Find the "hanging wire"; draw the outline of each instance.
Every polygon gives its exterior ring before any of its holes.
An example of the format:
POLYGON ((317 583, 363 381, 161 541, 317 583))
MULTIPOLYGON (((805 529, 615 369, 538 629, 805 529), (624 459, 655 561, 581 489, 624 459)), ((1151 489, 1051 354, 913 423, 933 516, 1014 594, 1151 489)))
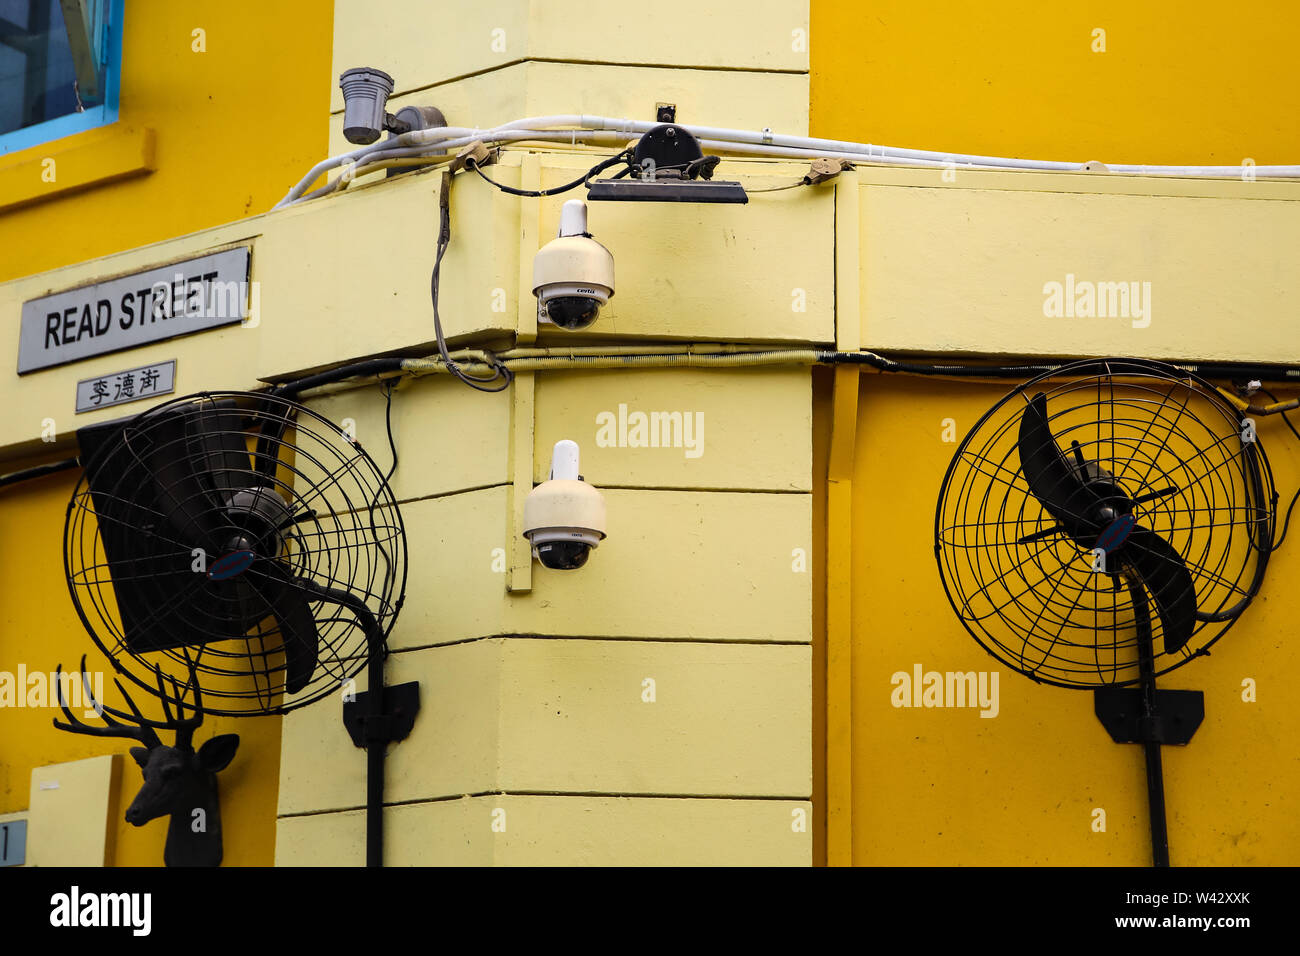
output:
POLYGON ((513 374, 489 352, 484 351, 489 363, 495 367, 491 377, 481 378, 469 375, 450 357, 441 323, 439 308, 439 296, 441 264, 451 238, 449 202, 451 177, 445 173, 442 179, 440 205, 440 227, 436 255, 431 277, 431 297, 434 319, 435 334, 439 353, 448 370, 461 381, 477 390, 487 392, 499 392, 508 388, 513 380, 513 374))
MULTIPOLYGON (((1276 551, 1281 546, 1287 535, 1293 510, 1300 499, 1300 487, 1298 487, 1287 509, 1281 535, 1272 545, 1272 550, 1276 551)), ((1284 421, 1297 440, 1300 441, 1300 433, 1290 419, 1286 412, 1282 410, 1281 415, 1284 421)), ((1265 388, 1260 388, 1262 392, 1269 397, 1272 404, 1278 404, 1278 400, 1272 392, 1265 388)))

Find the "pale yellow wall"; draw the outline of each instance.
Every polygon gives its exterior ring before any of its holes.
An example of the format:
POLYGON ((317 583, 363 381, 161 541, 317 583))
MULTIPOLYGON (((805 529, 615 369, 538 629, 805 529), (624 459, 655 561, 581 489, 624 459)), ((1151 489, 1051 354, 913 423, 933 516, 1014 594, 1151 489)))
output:
POLYGON ((864 171, 859 175, 861 336, 864 347, 881 350, 1070 357, 1122 355, 1185 361, 1295 363, 1300 357, 1295 331, 1299 316, 1300 183, 1191 180, 1128 176, 959 171, 948 184, 943 169, 924 171, 864 171), (1092 315, 1075 314, 1079 293, 1066 309, 1066 288, 1124 283, 1130 305, 1104 291, 1092 315), (1058 283, 1059 305, 1050 301, 1052 283, 1058 283))
MULTIPOLYGON (((389 661, 389 682, 420 681, 422 710, 413 736, 390 749, 388 802, 437 801, 468 793, 507 792, 677 796, 681 795, 808 798, 811 771, 806 730, 810 717, 810 670, 807 646, 762 647, 688 642, 506 637, 394 654, 389 661), (643 700, 647 678, 654 681, 654 702, 643 700)), ((365 762, 337 721, 337 708, 322 704, 286 717, 279 811, 283 818, 359 806, 365 791, 365 762)))
MULTIPOLYGON (((563 768, 584 746, 560 737, 541 746, 525 721, 502 735, 500 772, 487 784, 458 769, 440 791, 425 791, 422 775, 405 779, 397 760, 393 788, 411 800, 503 787, 617 795, 644 792, 726 799, 768 797, 806 801, 810 794, 809 687, 811 500, 809 371, 793 367, 767 370, 664 370, 539 374, 529 397, 480 395, 441 375, 406 383, 394 395, 394 431, 402 461, 393 486, 404 505, 412 571, 403 616, 391 638, 395 649, 437 648, 424 655, 456 652, 448 644, 510 634, 542 634, 584 641, 634 676, 631 692, 656 668, 671 676, 671 658, 702 650, 730 663, 717 680, 735 689, 715 697, 691 683, 691 696, 719 706, 691 724, 701 734, 700 754, 690 759, 662 733, 686 734, 668 706, 640 744, 643 787, 600 777, 587 762, 569 768, 565 784, 532 778, 528 760, 563 768), (612 535, 582 574, 533 573, 531 591, 493 566, 499 548, 530 569, 511 504, 543 474, 551 443, 575 436, 588 451, 583 472, 607 492, 612 535), (702 454, 689 458, 683 449, 599 448, 596 416, 621 405, 704 416, 702 454), (735 724, 736 699, 768 685, 781 692, 765 695, 771 733, 762 752, 745 747, 722 778, 718 756, 747 738, 735 724), (535 422, 524 446, 512 444, 513 420, 535 422)), ((236 327, 146 346, 131 361, 178 357, 178 392, 254 384, 259 379, 398 348, 428 348, 427 239, 439 178, 425 175, 355 190, 344 196, 7 284, 0 295, 14 313, 32 295, 234 244, 250 244, 261 307, 248 328, 236 327), (372 321, 376 289, 387 289, 381 321, 372 321), (340 234, 356 238, 356 256, 336 240, 340 234)), ((618 305, 607 312, 603 337, 759 338, 792 341, 831 338, 833 213, 828 192, 796 204, 784 196, 751 206, 747 217, 727 207, 672 207, 647 232, 645 218, 620 207, 596 209, 592 226, 625 263, 618 305), (653 267, 684 232, 700 243, 744 242, 750 254, 722 272, 705 257, 672 255, 672 286, 653 267), (748 302, 742 325, 729 320, 736 302, 748 302), (802 237, 797 256, 787 247, 791 233, 802 237)), ((520 227, 525 205, 503 199, 475 180, 460 179, 452 189, 457 235, 443 299, 449 330, 458 336, 508 333, 533 308, 530 290, 520 291, 518 260, 529 261, 540 234, 520 227), (492 292, 503 283, 510 289, 506 313, 491 312, 492 292), (506 258, 478 255, 495 246, 506 258)), ((289 719, 356 773, 340 777, 313 746, 285 766, 281 796, 332 793, 323 776, 351 779, 365 763, 347 741, 335 707, 325 702, 289 719)), ((75 417, 70 409, 74 381, 121 364, 118 354, 12 379, 7 388, 39 410, 50 407, 67 450, 72 428, 131 410, 121 408, 75 417)), ((358 440, 388 466, 382 397, 372 388, 322 398, 316 405, 334 420, 354 419, 358 440)), ((762 184, 788 182, 797 166, 754 162, 738 165, 741 179, 762 184)), ((34 415, 9 422, 13 452, 36 449, 42 421, 34 415)), ((585 163, 580 157, 546 153, 535 174, 558 181, 585 163)), ((560 199, 533 204, 542 232, 552 232, 560 199)), ((432 720, 414 735, 407 753, 442 740, 432 720)), ((343 787, 338 806, 356 806, 365 790, 343 787)), ((592 711, 612 733, 619 726, 604 703, 592 711)), ((240 776, 227 770, 228 801, 238 799, 240 776)), ((576 341, 551 331, 541 343, 576 341)), ((520 169, 516 153, 497 172, 520 169)), ((530 701, 544 690, 526 683, 530 701)), ((561 684, 565 665, 552 661, 561 684)))
MULTIPOLYGON (((392 835, 386 856, 392 866, 797 866, 808 865, 808 834, 792 829, 801 818, 811 824, 813 809, 807 801, 700 799, 650 799, 499 794, 393 807, 385 810, 385 826, 392 835)), ((356 848, 363 839, 363 811, 285 818, 278 833, 278 862, 286 865, 359 866, 356 848)))
MULTIPOLYGON (((403 508, 410 547, 407 600, 391 639, 388 681, 420 680, 423 708, 412 735, 389 751, 387 800, 407 804, 389 812, 391 863, 685 864, 704 860, 807 864, 811 859, 811 575, 810 375, 807 370, 663 370, 554 373, 536 376, 536 454, 524 473, 539 476, 554 439, 572 437, 584 448, 583 474, 605 492, 610 536, 576 574, 532 568, 531 590, 507 592, 501 554, 510 543, 508 465, 496 438, 470 473, 456 447, 470 436, 428 441, 425 431, 454 407, 467 420, 503 431, 501 396, 476 395, 445 379, 415 381, 395 394, 403 508), (619 403, 703 413, 705 444, 697 460, 678 449, 599 448, 595 415, 619 403), (491 829, 497 807, 508 809, 506 835, 491 829)), ((277 862, 357 864, 364 856, 359 808, 364 794, 365 762, 338 722, 337 704, 325 701, 285 718, 277 862)), ((358 438, 386 464, 376 393, 348 391, 314 403, 323 413, 356 418, 358 438)))
MULTIPOLYGON (((417 174, 160 243, 0 284, 0 311, 17 324, 23 301, 119 274, 139 271, 220 248, 246 245, 252 249, 252 280, 258 284, 256 308, 247 323, 131 349, 130 366, 176 358, 178 394, 213 388, 241 388, 334 363, 402 349, 433 351, 429 282, 440 176, 417 174)), ((683 205, 653 210, 656 228, 647 233, 641 204, 606 203, 591 211, 590 227, 616 256, 618 288, 595 334, 598 338, 647 336, 704 340, 749 339, 781 341, 830 340, 833 336, 833 210, 829 193, 808 194, 804 203, 777 192, 746 207, 683 205), (747 252, 723 269, 679 242, 684 233, 699 248, 743 242, 747 252), (725 320, 738 301, 748 302, 744 324, 725 320)), ((529 202, 502 195, 481 182, 462 176, 451 185, 454 240, 444 261, 444 328, 454 344, 472 333, 486 339, 513 331, 536 318, 530 283, 532 254, 556 231, 562 197, 529 202), (530 208, 541 227, 522 227, 530 208)), ((46 451, 41 435, 51 417, 58 436, 89 422, 117 417, 132 405, 74 415, 75 381, 123 369, 123 352, 21 376, 0 376, 0 399, 22 408, 0 422, 0 456, 46 451)), ((799 165, 748 161, 734 163, 740 180, 760 186, 789 182, 799 165)), ((546 152, 537 166, 537 175, 558 184, 588 166, 588 159, 546 152)), ((494 173, 507 182, 528 154, 516 151, 494 173)), ((541 344, 573 341, 565 332, 542 333, 541 344)))
MULTIPOLYGON (((678 123, 757 130, 767 127, 786 135, 807 135, 808 84, 806 74, 725 70, 682 71, 664 67, 630 68, 618 65, 523 61, 486 73, 463 77, 413 92, 395 94, 390 100, 390 112, 406 106, 437 106, 452 126, 487 128, 525 117, 576 114, 649 121, 654 119, 657 102, 675 103, 678 123)), ((330 119, 330 152, 335 155, 355 148, 342 137, 342 106, 330 119)), ((384 63, 386 56, 370 57, 384 63)))
POLYGON ((528 116, 579 113, 652 120, 657 101, 677 104, 679 122, 713 126, 767 127, 798 136, 807 133, 808 87, 808 0, 762 0, 758 3, 701 5, 687 0, 675 0, 596 15, 580 0, 490 0, 459 9, 452 30, 443 11, 421 0, 390 0, 379 7, 364 0, 337 0, 330 107, 337 132, 343 104, 336 77, 346 69, 363 65, 380 68, 394 77, 394 105, 439 105, 452 125, 489 127, 528 116))
POLYGON ((112 851, 117 790, 122 762, 121 755, 106 755, 39 767, 32 770, 28 803, 27 865, 98 867, 114 862, 112 851))
MULTIPOLYGON (((394 480, 411 539, 409 597, 391 643, 390 681, 414 675, 424 683, 426 712, 390 763, 390 798, 437 810, 448 796, 510 790, 535 836, 487 861, 808 862, 811 782, 810 372, 798 366, 772 370, 549 373, 522 377, 512 394, 481 396, 440 375, 404 384, 394 396, 395 434, 402 463, 394 480), (581 574, 534 570, 519 536, 518 507, 559 437, 576 437, 588 452, 583 472, 607 493, 611 535, 581 574), (705 416, 704 453, 596 447, 596 415, 624 403, 705 416), (596 814, 588 849, 572 841, 573 820, 596 814), (657 700, 642 701, 647 677, 657 682, 657 700), (507 572, 497 567, 497 548, 509 553, 507 572)), ((433 348, 428 289, 440 176, 426 174, 352 188, 344 195, 10 283, 0 290, 0 307, 15 316, 23 300, 230 244, 250 246, 259 307, 251 323, 134 350, 132 363, 178 358, 178 392, 242 386, 377 353, 433 348)), ((682 48, 668 20, 646 12, 646 31, 584 31, 576 47, 537 5, 499 4, 475 10, 475 19, 520 15, 527 39, 519 57, 469 78, 438 47, 473 52, 440 23, 394 32, 360 4, 340 4, 335 72, 362 60, 400 75, 399 91, 418 103, 429 85, 454 122, 493 124, 536 112, 583 111, 651 118, 656 100, 676 101, 683 121, 806 130, 806 51, 792 41, 807 24, 804 4, 772 3, 760 20, 738 20, 721 9, 707 40, 682 48), (652 31, 660 54, 639 60, 652 31)), ((661 339, 800 343, 833 338, 833 194, 758 194, 751 206, 594 207, 590 225, 619 260, 619 292, 586 342, 661 339), (721 270, 702 250, 742 248, 721 270)), ((453 243, 443 267, 442 309, 452 343, 505 341, 514 333, 545 345, 578 341, 562 332, 536 332, 529 274, 533 254, 555 231, 560 199, 522 201, 463 176, 452 186, 453 243)), ((331 822, 364 795, 364 758, 343 733, 336 701, 325 701, 287 717, 279 802, 280 862, 316 861, 293 835, 331 822)), ((119 354, 0 383, 32 410, 0 435, 11 457, 68 450, 70 429, 135 408, 72 415, 72 383, 119 367, 119 354), (56 449, 37 443, 45 416, 56 421, 56 449)), ((492 172, 504 182, 532 188, 567 181, 594 161, 590 152, 512 151, 492 172)), ((316 402, 334 420, 355 419, 357 438, 388 464, 379 394, 366 388, 316 402)), ((751 161, 733 165, 728 174, 760 189, 798 179, 801 164, 751 161)), ((419 853, 395 840, 394 862, 440 861, 455 832, 436 827, 419 853)), ((362 860, 361 833, 348 828, 340 859, 362 860)), ((232 766, 223 806, 239 796, 241 781, 232 766)), ((411 3, 382 15, 428 12, 411 3)))

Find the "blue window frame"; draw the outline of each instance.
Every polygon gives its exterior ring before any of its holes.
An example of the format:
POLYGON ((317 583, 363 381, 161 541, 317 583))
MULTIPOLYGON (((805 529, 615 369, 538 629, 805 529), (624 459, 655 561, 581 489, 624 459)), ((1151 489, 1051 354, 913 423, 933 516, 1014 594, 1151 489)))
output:
POLYGON ((11 153, 117 121, 124 0, 0 0, 0 154, 11 153))

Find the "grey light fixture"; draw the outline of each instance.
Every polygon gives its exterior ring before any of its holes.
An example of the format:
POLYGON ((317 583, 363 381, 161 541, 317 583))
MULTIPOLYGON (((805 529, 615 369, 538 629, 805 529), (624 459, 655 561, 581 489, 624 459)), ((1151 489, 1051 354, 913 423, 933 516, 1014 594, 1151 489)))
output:
POLYGON ((387 100, 394 88, 393 78, 381 70, 363 67, 346 70, 340 77, 339 82, 345 101, 344 124, 344 136, 350 142, 363 145, 375 142, 388 126, 389 115, 386 111, 387 100))
MULTIPOLYGON (((386 111, 387 102, 394 89, 394 80, 389 74, 376 68, 360 67, 347 70, 340 75, 339 84, 345 100, 343 136, 350 142, 361 146, 376 142, 385 130, 395 135, 411 131, 446 126, 446 121, 443 113, 434 106, 405 106, 394 115, 386 111)), ((403 171, 390 169, 389 175, 403 171)))

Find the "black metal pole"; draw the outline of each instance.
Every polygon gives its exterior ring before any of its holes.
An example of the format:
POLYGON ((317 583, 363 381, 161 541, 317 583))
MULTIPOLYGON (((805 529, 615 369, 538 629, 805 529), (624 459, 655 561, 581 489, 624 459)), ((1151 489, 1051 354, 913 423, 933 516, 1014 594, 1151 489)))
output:
POLYGON ((366 851, 368 867, 383 867, 383 810, 385 754, 388 738, 383 730, 384 696, 383 636, 376 624, 368 629, 368 676, 367 771, 366 851))
MULTIPOLYGON (((1149 607, 1141 580, 1135 575, 1127 575, 1128 582, 1134 606, 1140 680, 1142 699, 1142 721, 1140 725, 1144 732, 1153 731, 1156 721, 1156 682, 1154 668, 1154 652, 1149 607)), ((1160 743, 1156 740, 1144 739, 1144 751, 1153 863, 1154 867, 1169 867, 1170 863, 1160 743)))
POLYGON ((301 586, 316 596, 352 609, 367 636, 368 682, 363 738, 367 754, 366 851, 366 866, 383 867, 383 825, 384 769, 386 746, 393 738, 384 707, 384 660, 385 636, 369 607, 357 596, 341 589, 323 587, 313 582, 304 582, 301 586))
POLYGON ((1144 743, 1152 847, 1153 867, 1169 867, 1170 865, 1160 747, 1158 742, 1148 741, 1144 743))

